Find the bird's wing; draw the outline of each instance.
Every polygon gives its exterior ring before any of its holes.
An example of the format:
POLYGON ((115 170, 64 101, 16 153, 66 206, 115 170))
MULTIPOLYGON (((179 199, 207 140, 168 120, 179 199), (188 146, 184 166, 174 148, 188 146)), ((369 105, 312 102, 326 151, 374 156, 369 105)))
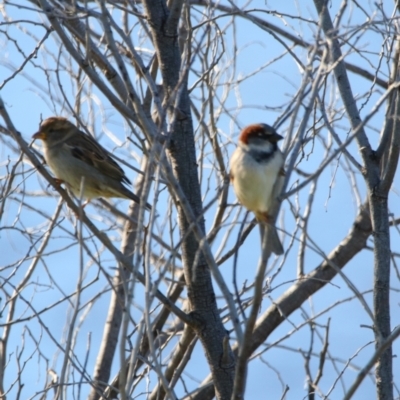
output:
POLYGON ((111 157, 106 149, 105 149, 91 137, 81 131, 79 135, 75 135, 69 138, 68 139, 65 144, 69 147, 72 155, 78 159, 94 167, 102 173, 107 176, 117 180, 118 182, 130 183, 123 170, 111 157))

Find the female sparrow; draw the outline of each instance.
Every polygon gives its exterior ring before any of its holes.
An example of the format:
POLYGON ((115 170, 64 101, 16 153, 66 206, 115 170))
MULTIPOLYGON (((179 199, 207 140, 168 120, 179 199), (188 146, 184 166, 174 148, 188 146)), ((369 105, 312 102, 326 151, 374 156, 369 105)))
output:
POLYGON ((283 248, 279 238, 274 224, 269 213, 272 209, 274 204, 281 192, 284 181, 284 160, 283 155, 276 143, 283 138, 271 126, 261 123, 250 125, 243 129, 239 137, 239 143, 230 160, 230 176, 234 189, 236 195, 240 203, 246 208, 254 213, 258 221, 264 223, 269 231, 269 238, 271 241, 271 251, 278 255, 283 254, 283 248))
MULTIPOLYGON (((129 184, 130 182, 121 168, 111 157, 107 150, 105 149, 90 136, 81 131, 64 117, 52 117, 43 121, 38 132, 33 135, 33 139, 42 139, 44 148, 44 158, 56 177, 59 183, 65 183, 75 196, 79 196, 82 178, 84 177, 83 195, 87 200, 86 205, 92 198, 105 197, 116 197, 130 199, 140 204, 140 198, 129 190, 124 184, 129 184)), ((146 208, 151 209, 150 205, 146 203, 146 208)))

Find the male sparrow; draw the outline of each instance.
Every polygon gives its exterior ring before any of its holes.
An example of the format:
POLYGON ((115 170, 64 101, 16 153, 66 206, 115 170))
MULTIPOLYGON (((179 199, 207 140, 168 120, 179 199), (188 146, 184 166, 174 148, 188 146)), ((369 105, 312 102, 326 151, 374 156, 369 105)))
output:
MULTIPOLYGON (((52 117, 43 121, 38 132, 33 135, 33 139, 42 139, 44 148, 44 158, 56 177, 59 183, 64 183, 76 196, 80 195, 81 180, 84 176, 83 196, 89 201, 93 198, 104 197, 116 197, 130 199, 140 204, 140 198, 129 190, 124 184, 129 184, 130 182, 121 168, 111 157, 108 151, 101 146, 95 139, 81 131, 64 117, 52 117)), ((151 209, 150 205, 146 203, 146 208, 151 209)))
POLYGON ((271 241, 271 251, 278 255, 283 254, 283 248, 277 233, 274 223, 269 213, 271 212, 275 201, 280 194, 284 183, 284 160, 283 155, 276 143, 284 138, 276 132, 274 128, 266 124, 261 123, 248 126, 243 129, 239 137, 238 146, 232 155, 230 162, 230 178, 236 195, 240 203, 246 208, 254 213, 258 221, 264 223, 269 231, 269 238, 271 241))

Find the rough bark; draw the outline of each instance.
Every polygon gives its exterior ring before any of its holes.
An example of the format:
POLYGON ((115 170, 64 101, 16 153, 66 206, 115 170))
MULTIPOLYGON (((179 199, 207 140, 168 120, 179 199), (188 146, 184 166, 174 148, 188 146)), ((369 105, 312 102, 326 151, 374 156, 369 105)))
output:
MULTIPOLYGON (((155 47, 162 76, 165 95, 165 103, 169 105, 168 109, 170 120, 173 121, 169 132, 167 153, 175 176, 194 214, 197 223, 204 235, 205 231, 200 188, 198 176, 194 136, 187 85, 187 75, 182 63, 178 40, 178 21, 183 2, 172 2, 169 9, 164 1, 153 2, 145 1, 146 14, 151 22, 151 28, 155 47)), ((200 339, 213 375, 217 398, 222 399, 230 399, 233 383, 233 366, 220 364, 224 354, 223 340, 227 335, 219 315, 212 283, 210 270, 200 248, 198 239, 191 228, 191 223, 180 204, 180 199, 175 199, 178 213, 178 220, 182 242, 182 258, 190 306, 192 315, 197 322, 192 326, 200 339)))

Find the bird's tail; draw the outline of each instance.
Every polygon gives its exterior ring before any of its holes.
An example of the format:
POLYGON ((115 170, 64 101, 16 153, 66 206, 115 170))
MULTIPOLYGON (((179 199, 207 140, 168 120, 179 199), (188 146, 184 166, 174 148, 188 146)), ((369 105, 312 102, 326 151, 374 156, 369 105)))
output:
POLYGON ((267 222, 266 227, 267 240, 270 247, 271 251, 277 255, 281 255, 285 252, 284 251, 282 244, 280 240, 275 226, 267 222))

